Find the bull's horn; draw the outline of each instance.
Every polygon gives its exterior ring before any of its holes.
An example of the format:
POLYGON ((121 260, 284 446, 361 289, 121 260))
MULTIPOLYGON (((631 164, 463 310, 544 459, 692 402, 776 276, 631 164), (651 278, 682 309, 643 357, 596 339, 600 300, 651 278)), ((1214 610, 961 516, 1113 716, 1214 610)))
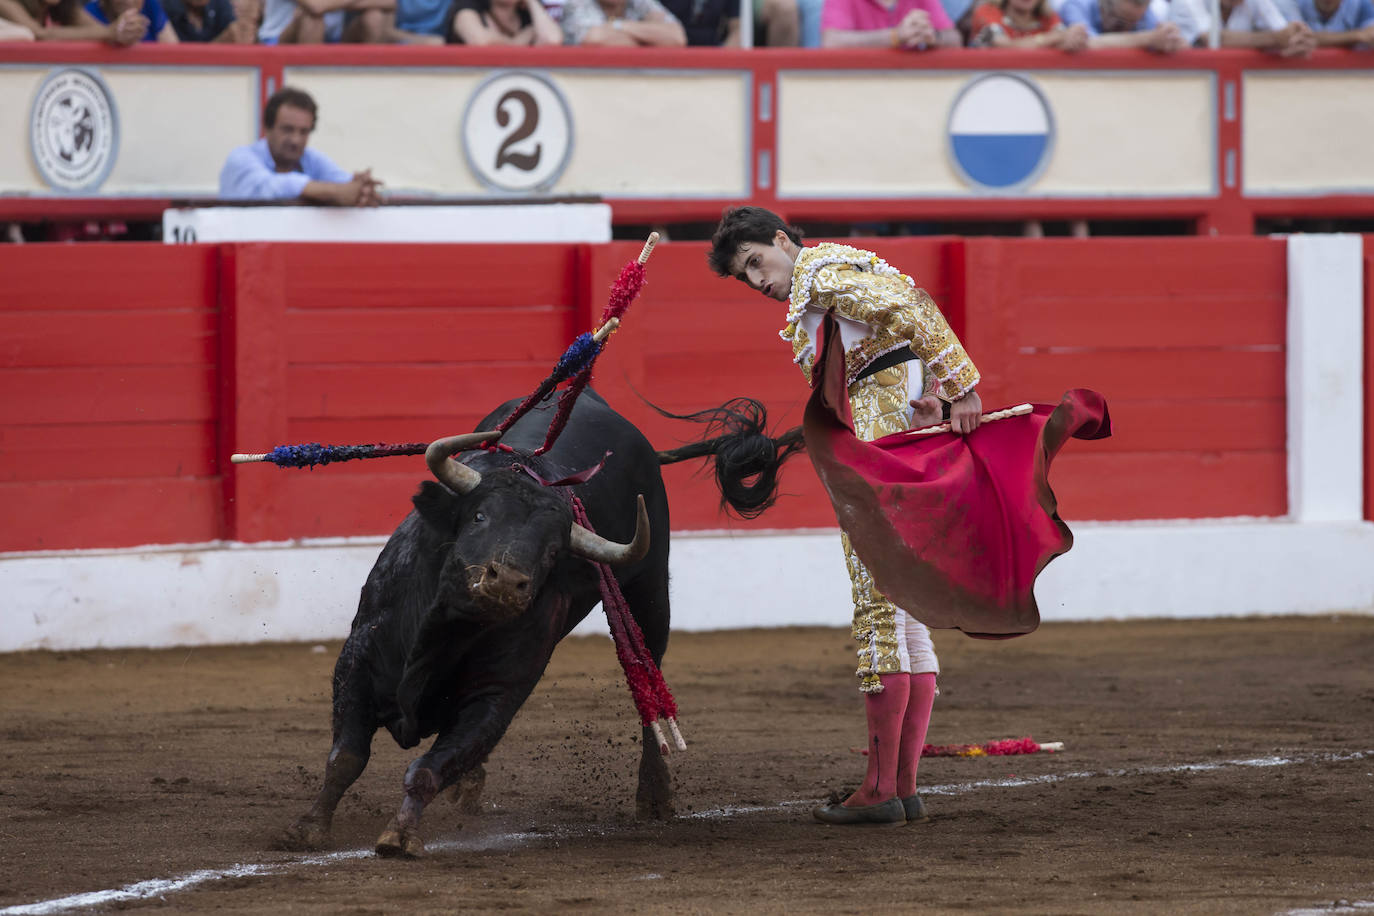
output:
POLYGON ((574 553, 594 561, 614 565, 624 565, 636 562, 647 554, 650 544, 648 517, 643 495, 637 496, 637 515, 636 532, 632 542, 625 544, 610 541, 575 523, 571 527, 571 548, 574 553))
POLYGON ((500 438, 500 431, 487 431, 449 437, 431 442, 426 451, 426 461, 431 471, 438 480, 456 493, 465 494, 481 483, 480 473, 459 462, 450 460, 452 456, 486 441, 494 441, 500 438))

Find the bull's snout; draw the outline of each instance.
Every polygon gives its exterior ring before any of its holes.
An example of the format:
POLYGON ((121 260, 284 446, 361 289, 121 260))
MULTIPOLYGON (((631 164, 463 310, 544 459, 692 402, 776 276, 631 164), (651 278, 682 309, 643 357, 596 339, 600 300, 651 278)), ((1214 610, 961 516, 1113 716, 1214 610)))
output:
POLYGON ((508 612, 518 613, 527 607, 531 598, 531 578, 527 572, 493 561, 477 569, 476 581, 470 581, 470 587, 475 598, 481 603, 498 606, 508 612))

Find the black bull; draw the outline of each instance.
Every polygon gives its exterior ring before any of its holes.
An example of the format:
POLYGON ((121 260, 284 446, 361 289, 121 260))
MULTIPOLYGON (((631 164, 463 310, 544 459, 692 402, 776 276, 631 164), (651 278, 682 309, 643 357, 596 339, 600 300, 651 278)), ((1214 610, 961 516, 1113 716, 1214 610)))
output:
MULTIPOLYGON (((383 855, 419 855, 424 849, 417 829, 424 807, 444 788, 457 785, 462 809, 474 812, 484 778, 483 764, 542 675, 557 643, 602 599, 591 558, 609 562, 656 665, 661 664, 669 633, 669 511, 659 464, 716 454, 718 481, 729 504, 748 516, 772 504, 778 464, 798 447, 793 434, 775 441, 762 434, 765 416, 758 404, 744 399, 687 417, 728 433, 672 452, 658 453, 635 427, 590 389, 579 398, 565 430, 545 456, 528 457, 543 441, 554 407, 549 400, 513 425, 500 441, 518 452, 468 452, 460 464, 447 458, 462 437, 435 443, 426 459, 443 485, 426 480, 413 498, 414 508, 387 541, 362 590, 359 607, 335 668, 333 679, 333 739, 321 791, 310 810, 282 834, 279 847, 312 850, 325 845, 338 801, 366 767, 374 732, 385 727, 403 748, 436 734, 434 745, 407 768, 401 807, 376 844, 383 855), (547 481, 596 466, 611 451, 601 472, 570 488, 584 504, 594 536, 574 524, 570 505, 561 488, 543 486, 519 466, 529 466, 547 481)), ((661 818, 673 815, 668 769, 648 729, 644 729, 636 803, 639 816, 661 818)), ((494 411, 477 429, 493 429, 517 404, 513 400, 494 411)))

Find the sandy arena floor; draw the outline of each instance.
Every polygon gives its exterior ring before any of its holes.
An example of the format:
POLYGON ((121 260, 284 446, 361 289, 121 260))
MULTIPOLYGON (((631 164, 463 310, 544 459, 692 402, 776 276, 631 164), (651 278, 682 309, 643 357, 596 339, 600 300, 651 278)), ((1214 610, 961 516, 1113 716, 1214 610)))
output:
POLYGON ((864 763, 849 750, 864 743, 860 695, 854 690, 850 642, 840 628, 675 635, 664 668, 691 748, 672 761, 680 817, 646 824, 633 820, 638 724, 608 639, 569 639, 490 761, 483 814, 464 816, 442 799, 425 816, 428 855, 420 861, 380 860, 369 849, 398 803, 407 753, 379 734, 370 766, 339 807, 332 855, 271 852, 272 836, 309 807, 329 745, 329 676, 338 644, 0 655, 0 914, 140 910, 175 912, 359 914, 495 911, 856 913, 860 912, 1264 914, 1374 910, 1374 616, 1331 618, 1048 625, 1022 640, 982 643, 948 631, 935 634, 944 667, 930 742, 962 743, 1023 736, 1066 742, 1066 752, 1015 757, 925 759, 920 773, 933 821, 901 828, 836 829, 811 822, 809 806, 856 782, 864 763))

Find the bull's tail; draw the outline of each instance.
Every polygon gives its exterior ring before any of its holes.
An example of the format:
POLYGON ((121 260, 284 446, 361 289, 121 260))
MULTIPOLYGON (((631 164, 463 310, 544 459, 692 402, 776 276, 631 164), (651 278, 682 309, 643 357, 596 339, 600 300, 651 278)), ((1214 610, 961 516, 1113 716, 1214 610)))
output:
POLYGON ((739 397, 719 406, 689 414, 674 414, 650 404, 665 417, 706 424, 706 438, 678 448, 657 453, 661 465, 697 458, 715 456, 714 473, 722 497, 721 506, 745 518, 756 518, 776 502, 779 470, 788 457, 804 448, 801 426, 795 427, 776 437, 770 437, 766 430, 766 408, 754 398, 739 397))

